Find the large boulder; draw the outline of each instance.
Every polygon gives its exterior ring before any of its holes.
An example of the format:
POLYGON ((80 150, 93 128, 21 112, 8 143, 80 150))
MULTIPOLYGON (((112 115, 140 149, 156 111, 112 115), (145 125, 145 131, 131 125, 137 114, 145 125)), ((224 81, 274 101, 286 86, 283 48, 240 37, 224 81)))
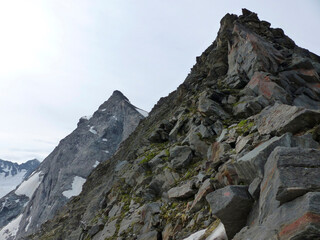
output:
POLYGON ((208 194, 206 198, 210 205, 212 214, 218 217, 224 225, 228 239, 230 239, 246 225, 247 217, 251 209, 253 202, 253 200, 248 192, 248 188, 245 186, 235 186, 228 186, 208 194))
POLYGON ((260 218, 261 222, 267 215, 269 215, 280 205, 286 202, 290 201, 311 191, 320 191, 320 151, 315 149, 277 147, 269 157, 265 166, 265 171, 264 178, 261 185, 260 198, 260 218))
POLYGON ((209 98, 208 97, 206 92, 204 92, 200 95, 199 100, 198 107, 198 111, 206 115, 211 116, 211 115, 217 117, 224 119, 228 118, 229 116, 229 115, 218 103, 214 101, 209 98))
POLYGON ((192 196, 196 193, 195 181, 191 180, 187 182, 180 186, 172 188, 168 191, 168 197, 171 199, 186 199, 192 196))
POLYGON ((288 133, 278 137, 276 136, 265 142, 254 149, 237 160, 234 164, 236 171, 240 179, 249 185, 257 176, 263 178, 264 166, 268 157, 275 147, 280 146, 285 146, 290 147, 292 143, 292 134, 288 133))
POLYGON ((195 196, 195 197, 190 208, 190 212, 194 212, 198 211, 203 207, 206 195, 214 190, 214 189, 211 182, 213 180, 209 179, 206 179, 203 183, 195 196))
POLYGON ((170 158, 171 162, 170 163, 173 169, 178 170, 184 168, 190 163, 193 156, 192 150, 187 146, 176 146, 170 149, 170 158))
POLYGON ((320 112, 307 109, 300 107, 292 106, 281 104, 276 104, 272 106, 265 108, 261 113, 256 116, 255 120, 258 130, 260 134, 273 134, 280 135, 286 132, 297 133, 301 131, 306 129, 311 128, 320 122, 320 112))
POLYGON ((256 240, 266 239, 275 240, 287 240, 292 239, 296 240, 315 239, 319 239, 320 233, 320 192, 310 192, 304 195, 284 204, 269 214, 262 222, 258 222, 252 226, 243 228, 232 240, 241 240, 245 239, 256 240))
POLYGON ((286 91, 276 83, 277 79, 269 74, 265 72, 255 72, 250 81, 247 85, 246 87, 252 90, 255 94, 264 96, 266 99, 271 100, 278 100, 282 102, 283 103, 288 103, 290 98, 289 97, 286 91))

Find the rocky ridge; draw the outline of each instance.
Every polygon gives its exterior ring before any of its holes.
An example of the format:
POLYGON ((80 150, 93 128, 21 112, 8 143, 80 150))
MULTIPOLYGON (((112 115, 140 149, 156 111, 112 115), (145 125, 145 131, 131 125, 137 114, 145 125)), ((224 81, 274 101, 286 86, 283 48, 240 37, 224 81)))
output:
POLYGON ((121 144, 119 149, 108 161, 101 164, 89 175, 80 195, 74 198, 51 220, 42 225, 40 230, 26 239, 117 239, 136 240, 203 239, 281 239, 317 239, 320 235, 320 187, 319 178, 320 152, 319 148, 320 134, 320 57, 298 46, 280 29, 271 28, 268 22, 259 20, 256 13, 244 9, 241 16, 227 14, 221 21, 221 26, 216 39, 201 55, 184 82, 166 98, 161 98, 147 118, 142 120, 134 132, 121 144))
POLYGON ((11 211, 0 211, 1 221, 9 224, 0 231, 0 239, 22 239, 26 235, 33 233, 41 224, 54 216, 58 210, 70 200, 73 196, 77 196, 81 191, 83 184, 90 173, 94 169, 102 162, 107 161, 116 151, 122 141, 128 137, 138 124, 146 112, 133 106, 125 96, 119 91, 114 91, 111 97, 99 107, 97 111, 91 116, 82 117, 79 121, 77 127, 71 134, 64 138, 48 157, 44 160, 34 174, 32 175, 15 190, 4 197, 5 205, 11 211))

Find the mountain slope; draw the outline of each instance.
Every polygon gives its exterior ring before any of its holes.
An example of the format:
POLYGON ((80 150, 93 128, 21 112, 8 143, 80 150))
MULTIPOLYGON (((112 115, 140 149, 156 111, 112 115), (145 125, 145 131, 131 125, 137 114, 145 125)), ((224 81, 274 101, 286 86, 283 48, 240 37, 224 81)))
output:
MULTIPOLYGON (((28 233, 32 233, 40 224, 53 217, 60 208, 69 201, 71 197, 76 196, 81 192, 82 186, 89 173, 101 162, 105 161, 114 154, 121 142, 126 139, 144 117, 129 101, 121 92, 115 91, 109 99, 99 107, 99 109, 90 117, 85 117, 81 118, 76 129, 71 134, 64 138, 48 157, 43 161, 37 171, 17 188, 11 197, 17 196, 25 196, 29 198, 28 202, 20 216, 19 227, 17 231, 17 239, 28 233)), ((4 233, 7 227, 4 227, 0 233, 4 233)), ((2 238, 7 237, 11 234, 4 234, 2 238)))
POLYGON ((28 238, 32 239, 133 239, 143 240, 196 239, 316 239, 320 234, 319 229, 320 209, 319 205, 320 193, 319 173, 320 159, 319 143, 320 139, 320 78, 320 57, 298 46, 279 29, 273 29, 268 22, 259 20, 256 14, 244 9, 241 16, 227 14, 221 21, 221 26, 216 39, 201 55, 184 82, 168 97, 160 99, 147 118, 141 121, 137 128, 121 145, 118 151, 107 161, 97 167, 89 176, 80 195, 69 202, 56 217, 42 225, 40 231, 28 238))
POLYGON ((36 159, 30 160, 22 164, 14 163, 9 161, 1 160, 0 158, 0 198, 2 197, 14 189, 25 179, 29 177, 32 172, 39 166, 40 162, 36 159))

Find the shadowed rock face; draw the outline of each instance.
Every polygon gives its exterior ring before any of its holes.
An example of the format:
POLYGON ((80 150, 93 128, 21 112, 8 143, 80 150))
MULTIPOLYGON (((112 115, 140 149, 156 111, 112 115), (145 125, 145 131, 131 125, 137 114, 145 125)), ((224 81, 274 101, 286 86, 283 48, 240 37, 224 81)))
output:
MULTIPOLYGON (((138 124, 140 120, 144 118, 121 92, 115 91, 111 97, 104 103, 99 108, 92 116, 81 118, 76 129, 72 133, 62 140, 54 150, 41 164, 37 171, 40 175, 42 180, 32 196, 23 210, 18 233, 18 239, 22 236, 33 232, 42 223, 53 217, 60 208, 68 202, 71 197, 79 194, 82 188, 83 183, 90 173, 98 164, 107 160, 113 155, 118 148, 121 142, 128 137, 138 124)), ((11 198, 17 198, 17 192, 13 192, 11 198)), ((15 216, 21 213, 22 208, 20 211, 16 211, 15 216)))
POLYGON ((166 240, 200 238, 205 239, 210 236, 231 237, 235 239, 312 239, 319 235, 319 183, 309 178, 317 174, 318 168, 317 158, 319 154, 320 124, 319 114, 320 106, 320 57, 298 46, 280 29, 273 29, 268 22, 259 20, 256 14, 244 9, 241 16, 227 14, 221 21, 221 26, 215 41, 196 59, 196 63, 184 82, 167 97, 160 99, 149 115, 123 143, 110 160, 99 165, 88 177, 81 194, 69 202, 52 220, 45 223, 30 239, 130 239, 161 239, 166 240), (297 170, 299 178, 294 178, 297 170))

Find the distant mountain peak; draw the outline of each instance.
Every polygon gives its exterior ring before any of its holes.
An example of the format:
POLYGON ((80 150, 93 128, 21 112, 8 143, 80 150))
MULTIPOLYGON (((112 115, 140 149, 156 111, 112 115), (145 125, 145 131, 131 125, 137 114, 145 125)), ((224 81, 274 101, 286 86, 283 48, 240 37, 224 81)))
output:
POLYGON ((114 99, 125 100, 129 101, 127 97, 120 91, 119 90, 115 90, 109 99, 114 99))

